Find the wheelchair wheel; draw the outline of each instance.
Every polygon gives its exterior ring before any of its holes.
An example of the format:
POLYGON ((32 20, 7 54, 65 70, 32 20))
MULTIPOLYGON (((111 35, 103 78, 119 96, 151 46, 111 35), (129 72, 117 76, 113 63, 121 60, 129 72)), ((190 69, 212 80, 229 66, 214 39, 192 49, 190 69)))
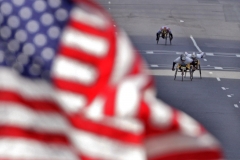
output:
POLYGON ((165 34, 165 45, 167 45, 167 34, 165 34))
POLYGON ((169 38, 170 44, 171 46, 172 37, 169 33, 169 38))
POLYGON ((202 79, 201 74, 201 67, 199 63, 199 67, 198 65, 199 69, 198 67, 200 75, 200 79, 202 79))
POLYGON ((178 72, 178 68, 176 68, 174 79, 175 80, 176 80, 177 72, 178 72))
POLYGON ((193 76, 193 70, 191 65, 190 70, 190 79, 192 82, 193 76))
POLYGON ((182 82, 183 80, 184 74, 184 70, 182 70, 182 82))

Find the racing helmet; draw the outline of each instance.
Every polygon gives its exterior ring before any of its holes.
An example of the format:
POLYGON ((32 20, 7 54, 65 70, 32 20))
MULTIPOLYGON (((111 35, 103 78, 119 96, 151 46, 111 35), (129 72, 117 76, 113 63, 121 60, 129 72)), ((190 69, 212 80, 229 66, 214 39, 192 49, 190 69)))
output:
POLYGON ((180 55, 180 57, 181 61, 185 61, 186 59, 186 55, 184 53, 180 55))
POLYGON ((197 57, 195 52, 193 52, 191 56, 191 58, 195 59, 197 57))

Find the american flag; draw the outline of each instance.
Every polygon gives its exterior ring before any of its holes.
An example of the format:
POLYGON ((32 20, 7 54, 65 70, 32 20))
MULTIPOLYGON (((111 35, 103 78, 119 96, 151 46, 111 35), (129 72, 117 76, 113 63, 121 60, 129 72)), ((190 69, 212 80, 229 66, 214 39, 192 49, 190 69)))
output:
POLYGON ((9 160, 95 160, 120 160, 195 159, 222 159, 222 153, 220 145, 216 139, 194 120, 184 113, 174 109, 155 97, 153 80, 144 68, 144 63, 131 43, 124 31, 116 27, 108 14, 100 7, 92 1, 84 0, 0 0, 0 159, 9 160))

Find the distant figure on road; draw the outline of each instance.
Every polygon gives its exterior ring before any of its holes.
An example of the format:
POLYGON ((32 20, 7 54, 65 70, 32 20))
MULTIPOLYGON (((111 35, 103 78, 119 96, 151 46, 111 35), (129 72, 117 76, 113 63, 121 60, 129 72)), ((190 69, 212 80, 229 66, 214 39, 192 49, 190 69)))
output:
POLYGON ((173 35, 170 28, 166 26, 162 26, 158 32, 156 34, 156 40, 159 40, 160 35, 164 40, 164 37, 165 39, 164 34, 161 33, 165 32, 169 33, 170 38, 170 42, 173 38, 173 35))

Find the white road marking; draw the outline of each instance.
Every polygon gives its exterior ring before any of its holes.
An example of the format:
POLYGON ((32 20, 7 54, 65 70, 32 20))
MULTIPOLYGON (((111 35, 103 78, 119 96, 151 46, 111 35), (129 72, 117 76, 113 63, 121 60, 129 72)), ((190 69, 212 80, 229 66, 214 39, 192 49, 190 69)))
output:
POLYGON ((207 56, 214 56, 214 54, 212 53, 206 53, 207 56))
POLYGON ((224 87, 220 87, 224 90, 226 90, 226 88, 224 87))
POLYGON ((221 81, 221 79, 217 77, 217 80, 220 81, 221 81))
POLYGON ((184 52, 176 52, 176 54, 182 54, 184 52))
POLYGON ((220 67, 213 67, 216 69, 222 70, 224 68, 220 67))
POLYGON ((192 35, 190 35, 191 40, 192 40, 194 45, 200 53, 201 52, 202 52, 200 48, 198 46, 192 35))
POLYGON ((110 0, 108 3, 111 4, 110 0))
POLYGON ((207 61, 207 59, 204 59, 204 61, 207 61))
POLYGON ((182 20, 180 20, 180 22, 185 22, 182 20))
MULTIPOLYGON (((231 79, 240 80, 240 72, 236 71, 222 71, 222 70, 220 71, 214 70, 214 75, 216 76, 213 76, 213 72, 212 70, 210 71, 202 70, 202 77, 209 78, 214 78, 218 77, 220 81, 220 78, 229 79, 231 79)), ((169 69, 158 69, 150 70, 152 69, 147 69, 149 74, 155 76, 174 76, 174 72, 169 69)), ((176 74, 179 75, 181 74, 176 74)), ((196 76, 198 76, 197 74, 196 76)))
POLYGON ((236 57, 240 57, 240 55, 237 54, 236 57))
POLYGON ((152 64, 154 65, 149 65, 152 67, 158 67, 158 65, 152 64))
POLYGON ((206 65, 209 66, 211 65, 206 65))
POLYGON ((230 95, 226 95, 230 98, 232 96, 230 95))
POLYGON ((147 54, 153 54, 155 52, 151 51, 146 51, 147 54))
POLYGON ((236 104, 234 104, 234 107, 238 108, 239 106, 236 104))

